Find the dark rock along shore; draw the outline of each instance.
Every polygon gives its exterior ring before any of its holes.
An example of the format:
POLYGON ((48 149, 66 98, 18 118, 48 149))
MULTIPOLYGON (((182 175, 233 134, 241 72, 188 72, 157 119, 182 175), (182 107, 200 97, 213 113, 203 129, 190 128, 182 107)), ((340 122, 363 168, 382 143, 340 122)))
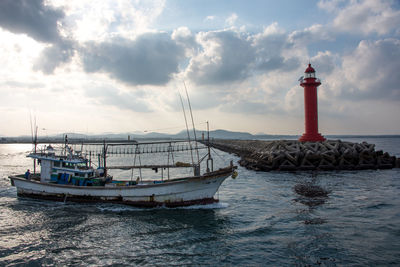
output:
POLYGON ((396 167, 400 167, 400 158, 396 158, 381 150, 375 151, 375 145, 364 142, 360 143, 345 142, 338 140, 327 140, 323 142, 301 142, 293 140, 262 141, 260 140, 237 140, 215 139, 209 142, 211 146, 226 152, 234 153, 241 157, 239 164, 249 169, 265 171, 277 170, 284 171, 307 170, 350 170, 373 169, 388 169, 396 167))

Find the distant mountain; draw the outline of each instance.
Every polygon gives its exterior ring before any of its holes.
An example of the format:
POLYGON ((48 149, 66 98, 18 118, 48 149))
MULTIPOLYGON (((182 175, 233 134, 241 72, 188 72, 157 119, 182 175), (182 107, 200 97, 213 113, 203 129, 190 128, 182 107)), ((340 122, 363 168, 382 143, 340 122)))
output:
POLYGON ((90 135, 75 133, 61 133, 63 134, 58 134, 51 137, 60 138, 64 139, 66 135, 70 139, 87 139, 91 136, 90 135))
MULTIPOLYGON (((63 140, 67 134, 69 140, 96 140, 109 139, 128 140, 128 137, 130 140, 141 139, 187 139, 187 130, 183 130, 175 134, 170 134, 154 132, 144 133, 114 133, 92 134, 66 133, 48 136, 39 136, 38 139, 57 140, 63 140)), ((218 130, 210 131, 210 138, 223 139, 271 139, 286 137, 294 137, 292 136, 285 136, 263 135, 255 135, 245 132, 237 132, 219 129, 218 130)), ((206 130, 196 130, 196 136, 199 141, 204 137, 206 139, 208 135, 206 130)), ((20 140, 26 142, 31 141, 31 136, 21 136, 19 137, 5 137, 13 140, 20 140)), ((189 131, 190 138, 194 140, 194 134, 192 128, 189 131)))
MULTIPOLYGON (((244 140, 261 139, 296 139, 300 136, 296 135, 268 135, 264 134, 260 135, 254 135, 247 132, 237 132, 219 129, 218 130, 210 131, 210 139, 214 138, 219 139, 240 139, 244 140)), ((154 132, 142 135, 131 135, 131 138, 152 138, 175 139, 187 139, 187 130, 183 130, 176 134, 166 134, 154 132)), ((205 140, 207 137, 207 130, 196 130, 196 136, 198 140, 202 139, 203 133, 205 140)), ((191 139, 195 138, 194 137, 193 130, 189 130, 189 134, 191 139)))
MULTIPOLYGON (((187 130, 183 130, 175 134, 170 134, 154 132, 146 133, 140 133, 136 132, 132 133, 107 133, 92 135, 73 133, 67 133, 50 136, 39 136, 38 138, 44 142, 54 141, 57 142, 63 142, 65 135, 68 135, 68 140, 91 141, 100 141, 104 139, 111 140, 132 140, 155 139, 161 139, 165 140, 172 139, 187 139, 187 130)), ((237 132, 219 129, 218 130, 210 131, 210 139, 230 139, 253 140, 297 140, 300 135, 277 135, 259 134, 255 135, 245 132, 237 132)), ((354 138, 360 138, 367 137, 371 138, 392 137, 400 137, 399 135, 324 135, 329 139, 354 138)), ((21 142, 28 143, 32 142, 32 137, 30 136, 9 137, 1 136, 0 141, 2 143, 6 143, 21 142)), ((203 130, 196 130, 196 136, 198 140, 202 140, 203 134, 205 139, 207 139, 207 131, 203 130)), ((194 137, 193 130, 189 130, 190 137, 193 141, 194 137)))
MULTIPOLYGON (((227 139, 253 139, 256 137, 255 136, 249 133, 243 132, 235 132, 224 130, 213 130, 215 131, 210 131, 210 138, 227 139)), ((166 134, 158 133, 154 132, 139 136, 137 134, 135 138, 160 138, 183 139, 187 139, 187 130, 182 130, 182 131, 176 134, 166 134)), ((197 139, 201 140, 204 133, 204 138, 207 138, 207 131, 203 130, 196 130, 196 135, 197 139)), ((193 130, 189 130, 189 135, 191 139, 194 139, 194 135, 193 130)))

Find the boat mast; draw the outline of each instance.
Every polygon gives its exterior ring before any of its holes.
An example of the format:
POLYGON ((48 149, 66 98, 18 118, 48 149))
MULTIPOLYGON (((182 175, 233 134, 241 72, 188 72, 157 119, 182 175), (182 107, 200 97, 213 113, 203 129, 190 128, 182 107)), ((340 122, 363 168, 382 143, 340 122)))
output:
POLYGON ((183 102, 180 92, 179 94, 180 98, 183 111, 186 127, 187 131, 188 139, 190 149, 192 164, 194 169, 194 173, 195 171, 194 160, 193 155, 191 143, 190 138, 190 134, 189 132, 187 120, 185 111, 183 102))
MULTIPOLYGON (((36 155, 37 149, 37 137, 38 127, 36 125, 36 118, 35 120, 35 128, 36 126, 35 130, 34 145, 34 152, 36 155)), ((36 160, 34 157, 34 174, 36 174, 36 160)))
POLYGON ((210 143, 209 127, 209 123, 207 120, 206 124, 207 122, 207 141, 208 151, 207 168, 207 172, 210 172, 209 163, 210 161, 211 167, 211 171, 213 171, 213 160, 211 156, 210 143))
MULTIPOLYGON (((32 125, 32 115, 30 112, 30 119, 31 133, 32 143, 34 146, 34 152, 36 155, 37 147, 37 134, 38 128, 36 124, 36 115, 34 118, 34 125, 32 125)), ((36 159, 34 158, 33 164, 34 174, 36 174, 36 159)))
POLYGON ((187 98, 188 103, 191 117, 193 129, 195 141, 195 146, 197 154, 197 160, 198 164, 200 164, 199 153, 198 151, 197 140, 195 126, 192 112, 191 105, 187 89, 185 82, 183 81, 187 98))
POLYGON ((106 159, 107 148, 106 143, 104 138, 103 143, 103 161, 104 173, 104 177, 107 177, 106 159))

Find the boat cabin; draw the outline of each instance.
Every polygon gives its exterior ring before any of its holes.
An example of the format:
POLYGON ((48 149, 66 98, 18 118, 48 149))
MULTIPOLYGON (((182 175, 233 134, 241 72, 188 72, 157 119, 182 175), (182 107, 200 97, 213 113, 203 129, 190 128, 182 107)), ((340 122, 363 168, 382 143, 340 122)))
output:
POLYGON ((95 169, 88 165, 88 160, 76 154, 72 153, 72 149, 66 149, 68 153, 65 153, 60 155, 56 155, 54 148, 49 145, 43 151, 29 154, 28 157, 36 159, 41 166, 40 179, 41 182, 65 184, 84 185, 94 185, 93 178, 104 178, 104 168, 95 169))

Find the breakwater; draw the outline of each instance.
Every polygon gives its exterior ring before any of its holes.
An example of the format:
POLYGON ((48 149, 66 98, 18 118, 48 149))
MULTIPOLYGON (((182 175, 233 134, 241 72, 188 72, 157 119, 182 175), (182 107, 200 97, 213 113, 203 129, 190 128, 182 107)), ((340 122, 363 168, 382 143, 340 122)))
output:
POLYGON ((374 169, 388 169, 396 167, 400 167, 400 158, 396 158, 381 150, 375 150, 375 145, 366 142, 358 143, 347 142, 339 140, 329 140, 322 142, 301 142, 293 140, 280 140, 272 141, 250 140, 237 140, 215 139, 209 142, 212 147, 219 149, 223 151, 236 154, 241 157, 239 164, 249 169, 264 171, 279 170, 284 171, 307 170, 351 170, 374 169))

